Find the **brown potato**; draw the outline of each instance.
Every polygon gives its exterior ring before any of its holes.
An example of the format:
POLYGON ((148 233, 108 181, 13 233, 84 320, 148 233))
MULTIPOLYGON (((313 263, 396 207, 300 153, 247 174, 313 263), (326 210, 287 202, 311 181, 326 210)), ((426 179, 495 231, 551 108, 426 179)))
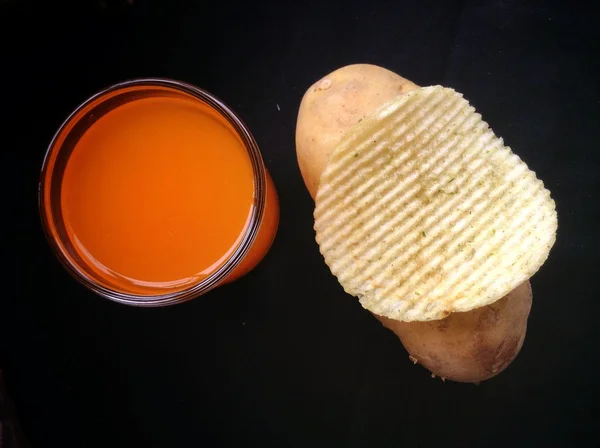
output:
POLYGON ((401 322, 380 316, 376 316, 383 324, 398 336, 409 353, 411 361, 420 363, 434 374, 443 378, 463 382, 477 382, 493 377, 505 369, 519 353, 525 338, 528 317, 532 302, 532 292, 530 282, 526 281, 501 299, 492 304, 464 313, 454 313, 442 320, 423 322, 401 322))
MULTIPOLYGON (((500 300, 490 305, 465 313, 455 313, 442 320, 427 322, 402 322, 375 315, 382 323, 399 337, 409 352, 413 361, 419 362, 436 375, 448 379, 465 382, 478 382, 489 378, 504 370, 517 355, 523 343, 532 299, 530 283, 527 281, 500 300)), ((360 120, 397 95, 419 88, 416 84, 386 69, 372 65, 358 64, 341 68, 326 76, 309 88, 303 97, 298 116, 296 132, 296 147, 298 162, 306 186, 313 199, 316 195, 320 177, 335 146, 346 132, 360 120)))
POLYGON ((356 64, 343 67, 324 77, 309 88, 303 97, 299 110, 296 131, 296 148, 299 167, 310 195, 314 199, 317 191, 321 174, 324 170, 332 150, 344 134, 362 118, 399 94, 407 92, 418 87, 410 81, 386 69, 374 65, 364 64, 356 64))

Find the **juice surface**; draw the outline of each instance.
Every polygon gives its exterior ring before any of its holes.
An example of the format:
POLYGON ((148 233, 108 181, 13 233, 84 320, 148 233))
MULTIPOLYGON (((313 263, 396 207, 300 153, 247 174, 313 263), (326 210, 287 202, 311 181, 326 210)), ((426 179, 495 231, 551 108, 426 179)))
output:
POLYGON ((127 292, 135 291, 137 287, 180 289, 200 281, 215 271, 237 247, 249 223, 254 201, 254 189, 252 165, 243 143, 232 127, 222 116, 205 104, 185 97, 154 97, 134 100, 109 112, 91 126, 76 145, 67 163, 61 188, 61 207, 66 230, 78 253, 101 278, 127 292))

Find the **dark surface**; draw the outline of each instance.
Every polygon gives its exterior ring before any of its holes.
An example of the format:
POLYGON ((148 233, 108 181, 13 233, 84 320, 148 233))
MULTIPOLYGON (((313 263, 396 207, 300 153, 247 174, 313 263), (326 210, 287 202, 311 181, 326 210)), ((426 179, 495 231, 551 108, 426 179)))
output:
POLYGON ((4 385, 2 371, 0 371, 0 448, 28 448, 28 444, 21 430, 16 412, 13 404, 4 385))
POLYGON ((4 290, 0 299, 0 364, 24 431, 33 447, 119 447, 274 446, 278 447, 591 446, 600 443, 596 426, 599 410, 596 375, 600 362, 600 290, 598 282, 600 189, 598 60, 600 36, 596 13, 580 4, 506 1, 423 2, 371 1, 328 3, 313 1, 284 6, 274 2, 195 2, 80 2, 76 9, 55 1, 42 7, 28 0, 0 0, 0 76, 5 82, 0 104, 2 117, 3 220, 4 290), (548 261, 533 279, 534 300, 527 339, 519 357, 505 373, 478 386, 440 382, 409 362, 401 344, 342 290, 321 259, 312 230, 312 201, 306 192, 294 156, 295 115, 305 88, 339 66, 357 62, 380 64, 422 85, 440 83, 460 90, 551 189, 559 214, 559 237, 548 261), (145 75, 178 78, 210 90, 239 112, 256 136, 281 198, 281 224, 276 242, 264 262, 248 276, 190 303, 164 309, 137 309, 115 304, 90 294, 69 277, 53 257, 41 233, 36 206, 36 184, 45 147, 65 116, 90 94, 114 82, 145 75))

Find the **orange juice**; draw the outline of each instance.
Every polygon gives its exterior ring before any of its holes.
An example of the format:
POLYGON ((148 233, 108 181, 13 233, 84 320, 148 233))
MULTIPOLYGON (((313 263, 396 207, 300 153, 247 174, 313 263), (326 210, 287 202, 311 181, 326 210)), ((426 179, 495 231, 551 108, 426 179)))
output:
MULTIPOLYGON (((247 138, 222 111, 190 94, 167 88, 136 92, 94 116, 94 107, 83 108, 76 120, 88 122, 83 131, 77 131, 77 122, 65 124, 62 141, 59 133, 47 156, 47 165, 62 166, 60 181, 49 177, 42 184, 49 192, 55 184, 55 195, 47 194, 44 202, 50 237, 55 239, 64 257, 76 272, 105 290, 127 295, 154 295, 171 294, 191 288, 210 279, 229 263, 227 275, 222 275, 218 283, 233 280, 251 270, 266 253, 274 237, 278 221, 278 205, 274 187, 260 160, 252 159, 247 138), (68 154, 59 161, 58 153, 62 147, 68 147, 68 154), (244 241, 248 247, 241 258, 239 251, 244 241), (262 183, 257 181, 257 167, 262 169, 262 183), (238 260, 232 264, 231 260, 237 250, 238 260), (69 134, 76 135, 69 146, 69 134), (257 185, 262 185, 259 198, 257 185)), ((107 102, 116 95, 114 91, 107 95, 107 102)))

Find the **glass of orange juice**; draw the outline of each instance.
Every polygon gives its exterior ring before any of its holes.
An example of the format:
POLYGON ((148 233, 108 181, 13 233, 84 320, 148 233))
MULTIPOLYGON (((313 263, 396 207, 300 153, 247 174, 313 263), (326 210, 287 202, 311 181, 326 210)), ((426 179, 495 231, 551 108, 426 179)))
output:
POLYGON ((237 279, 255 267, 267 253, 276 234, 279 218, 279 205, 274 185, 265 167, 257 144, 247 127, 232 110, 212 95, 194 86, 169 79, 139 79, 114 85, 89 98, 70 115, 53 138, 43 162, 39 190, 39 202, 42 224, 49 242, 57 257, 72 276, 88 288, 106 298, 127 304, 141 306, 160 306, 178 303, 197 297, 218 286, 237 279))

